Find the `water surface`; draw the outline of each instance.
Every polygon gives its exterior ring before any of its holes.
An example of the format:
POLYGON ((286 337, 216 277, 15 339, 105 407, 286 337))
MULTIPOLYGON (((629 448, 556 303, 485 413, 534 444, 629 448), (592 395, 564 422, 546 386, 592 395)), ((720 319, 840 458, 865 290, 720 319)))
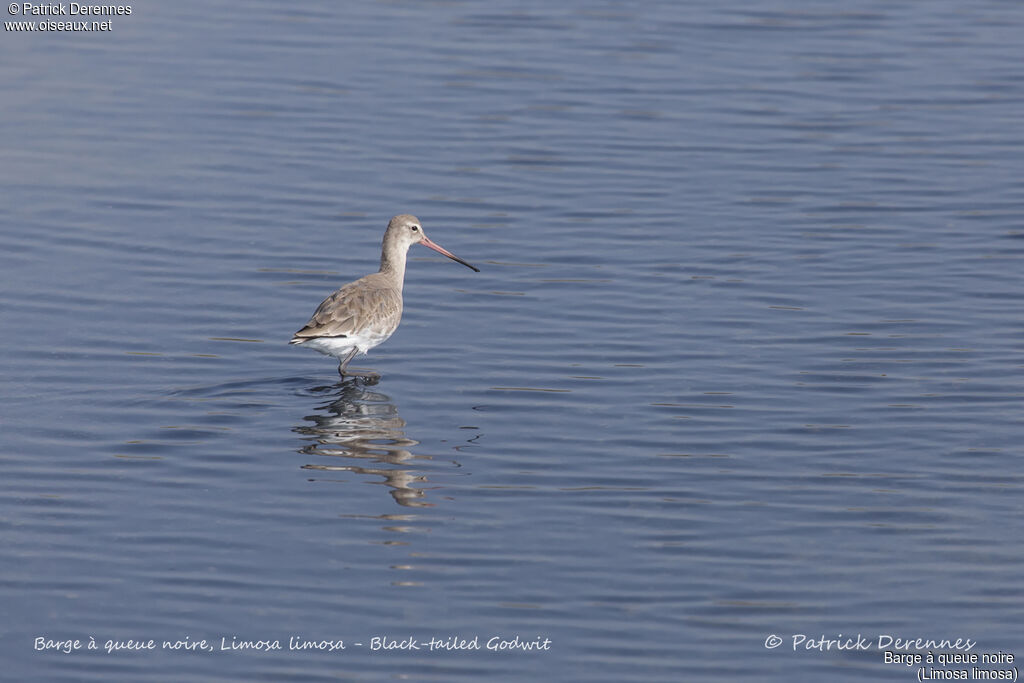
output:
POLYGON ((864 3, 842 8, 804 2, 650 3, 561 3, 178 3, 136 5, 106 33, 3 33, 0 240, 0 332, 3 336, 0 525, 7 560, 0 578, 0 649, 12 679, 61 681, 254 680, 911 680, 918 668, 884 663, 878 637, 972 639, 975 653, 1017 652, 1024 620, 1021 542, 1024 250, 1022 9, 1010 3, 864 3), (477 275, 423 248, 410 253, 405 318, 395 337, 354 364, 381 372, 379 383, 339 383, 332 360, 286 344, 324 295, 375 268, 388 217, 415 212, 432 238, 483 270, 477 275), (376 639, 479 639, 481 650, 370 650, 376 639), (870 650, 793 647, 796 634, 819 640, 865 637, 870 650), (345 641, 345 651, 287 650, 291 639, 345 641), (36 637, 83 640, 73 653, 34 650, 36 637), (224 643, 280 639, 283 651, 219 650, 224 643), (544 650, 487 651, 492 638, 551 644, 544 650), (104 652, 106 641, 157 640, 157 650, 104 652), (215 642, 217 651, 166 650, 162 640, 215 642))

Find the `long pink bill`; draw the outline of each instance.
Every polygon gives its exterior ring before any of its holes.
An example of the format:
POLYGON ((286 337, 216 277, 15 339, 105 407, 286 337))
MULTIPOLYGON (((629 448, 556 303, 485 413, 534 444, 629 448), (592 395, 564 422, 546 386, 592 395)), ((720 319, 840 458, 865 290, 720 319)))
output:
POLYGON ((462 264, 476 272, 480 272, 480 270, 445 249, 432 241, 424 235, 420 243, 421 244, 444 255, 453 260, 462 264))

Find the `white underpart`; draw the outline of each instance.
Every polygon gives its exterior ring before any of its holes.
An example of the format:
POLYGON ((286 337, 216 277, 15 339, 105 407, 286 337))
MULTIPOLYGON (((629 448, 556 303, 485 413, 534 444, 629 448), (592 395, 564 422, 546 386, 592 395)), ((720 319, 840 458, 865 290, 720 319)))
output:
POLYGON ((382 343, 390 337, 392 333, 369 329, 344 337, 325 337, 311 338, 302 342, 303 346, 313 349, 325 355, 333 356, 343 361, 355 348, 362 354, 367 354, 369 350, 382 343))

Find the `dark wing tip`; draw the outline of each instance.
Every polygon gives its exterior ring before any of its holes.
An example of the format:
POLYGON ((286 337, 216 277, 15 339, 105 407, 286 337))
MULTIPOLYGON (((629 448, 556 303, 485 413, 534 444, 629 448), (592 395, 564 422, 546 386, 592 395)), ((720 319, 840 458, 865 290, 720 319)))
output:
POLYGON ((313 339, 332 338, 339 339, 346 338, 350 335, 342 334, 321 334, 311 333, 303 334, 303 330, 294 335, 288 344, 299 344, 313 339))

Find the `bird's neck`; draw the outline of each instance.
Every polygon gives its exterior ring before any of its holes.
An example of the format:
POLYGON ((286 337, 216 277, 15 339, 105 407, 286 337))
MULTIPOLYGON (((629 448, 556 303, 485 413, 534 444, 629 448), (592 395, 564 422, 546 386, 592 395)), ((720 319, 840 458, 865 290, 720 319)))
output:
POLYGON ((407 254, 405 250, 385 250, 382 254, 381 264, 379 272, 388 276, 392 281, 394 287, 400 292, 403 290, 407 254))

